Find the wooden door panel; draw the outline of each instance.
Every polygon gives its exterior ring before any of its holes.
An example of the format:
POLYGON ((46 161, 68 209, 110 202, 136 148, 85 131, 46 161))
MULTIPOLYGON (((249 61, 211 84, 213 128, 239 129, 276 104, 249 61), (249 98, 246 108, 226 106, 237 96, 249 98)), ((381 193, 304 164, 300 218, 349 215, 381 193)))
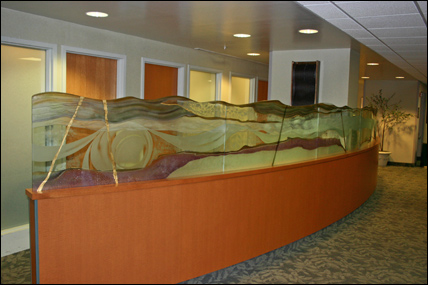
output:
POLYGON ((177 68, 165 66, 146 63, 145 65, 144 92, 144 99, 156 99, 169 96, 177 96, 178 69, 177 68))
POLYGON ((66 84, 66 92, 73 94, 90 98, 103 100, 104 99, 116 99, 117 81, 117 60, 71 53, 67 53, 66 84))
POLYGON ((258 90, 257 101, 269 100, 268 99, 268 81, 259 80, 258 83, 258 90))
MULTIPOLYGON (((92 56, 83 55, 79 54, 67 53, 66 60, 66 92, 72 94, 94 99, 103 100, 115 99, 117 90, 117 60, 92 56)), ((87 146, 77 152, 67 157, 66 168, 78 168, 82 167, 82 162, 88 147, 87 146)), ((93 130, 71 127, 66 140, 67 144, 81 139, 94 132, 93 130)))

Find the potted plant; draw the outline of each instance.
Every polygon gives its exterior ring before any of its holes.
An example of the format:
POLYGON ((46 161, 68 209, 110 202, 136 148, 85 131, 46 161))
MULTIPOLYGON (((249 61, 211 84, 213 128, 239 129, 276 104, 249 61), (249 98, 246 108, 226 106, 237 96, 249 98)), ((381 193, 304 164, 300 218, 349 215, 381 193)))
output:
POLYGON ((380 138, 379 162, 379 166, 386 166, 390 155, 392 153, 384 149, 385 136, 386 130, 390 131, 396 126, 403 123, 413 116, 412 114, 402 111, 400 105, 401 101, 393 104, 389 102, 395 95, 395 93, 388 97, 383 96, 381 88, 378 94, 374 94, 368 98, 368 103, 367 105, 373 109, 375 117, 377 116, 377 128, 380 138))

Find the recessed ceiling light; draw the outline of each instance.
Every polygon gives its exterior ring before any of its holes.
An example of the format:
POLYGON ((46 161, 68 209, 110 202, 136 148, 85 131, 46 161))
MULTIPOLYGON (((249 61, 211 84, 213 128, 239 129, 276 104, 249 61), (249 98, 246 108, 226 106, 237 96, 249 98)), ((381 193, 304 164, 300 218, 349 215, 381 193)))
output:
POLYGON ((107 17, 108 15, 107 13, 95 11, 90 11, 92 12, 87 12, 86 15, 93 17, 107 17))
POLYGON ((303 29, 299 30, 299 33, 306 34, 313 34, 318 33, 318 30, 312 29, 303 29))
POLYGON ((404 79, 404 77, 402 76, 398 76, 394 78, 398 79, 404 79))
POLYGON ((367 65, 372 66, 376 66, 380 64, 375 62, 369 62, 371 63, 367 63, 367 65))
POLYGON ((364 76, 360 78, 364 79, 369 79, 371 77, 364 76))
POLYGON ((252 56, 260 56, 260 53, 247 53, 247 55, 252 56))
POLYGON ((235 34, 232 36, 240 38, 247 38, 252 36, 249 34, 235 34))

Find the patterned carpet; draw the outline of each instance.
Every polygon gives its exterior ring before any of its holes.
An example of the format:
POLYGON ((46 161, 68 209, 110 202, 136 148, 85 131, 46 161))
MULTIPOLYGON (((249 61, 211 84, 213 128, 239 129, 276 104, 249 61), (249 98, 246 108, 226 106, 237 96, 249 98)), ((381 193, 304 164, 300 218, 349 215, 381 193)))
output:
MULTIPOLYGON (((376 191, 361 207, 339 221, 309 236, 283 247, 252 259, 224 269, 183 282, 180 284, 204 284, 213 283, 236 284, 282 284, 286 283, 345 284, 357 283, 362 284, 427 284, 427 170, 419 167, 388 166, 379 169, 378 185, 376 191)), ((30 268, 30 255, 28 250, 1 258, 1 284, 27 284, 31 283, 30 268)))

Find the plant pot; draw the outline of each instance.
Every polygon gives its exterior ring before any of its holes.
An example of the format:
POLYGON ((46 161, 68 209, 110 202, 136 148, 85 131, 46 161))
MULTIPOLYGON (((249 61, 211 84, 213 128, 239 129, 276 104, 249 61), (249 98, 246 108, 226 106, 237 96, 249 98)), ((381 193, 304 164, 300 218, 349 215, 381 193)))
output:
POLYGON ((378 162, 378 166, 383 167, 385 167, 387 164, 388 163, 391 152, 385 151, 379 151, 378 162))

